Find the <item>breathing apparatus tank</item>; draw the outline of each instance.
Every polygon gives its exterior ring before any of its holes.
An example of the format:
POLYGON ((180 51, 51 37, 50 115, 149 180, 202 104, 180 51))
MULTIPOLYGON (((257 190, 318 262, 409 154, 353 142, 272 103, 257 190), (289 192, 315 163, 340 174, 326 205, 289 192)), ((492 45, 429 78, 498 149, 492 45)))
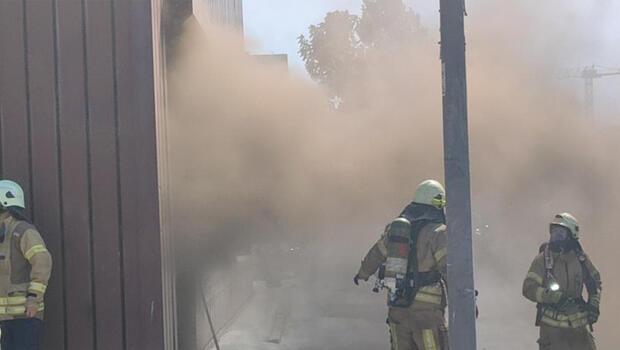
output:
POLYGON ((385 268, 383 285, 388 291, 389 304, 398 304, 399 300, 403 298, 409 289, 408 266, 408 259, 412 248, 411 235, 411 225, 410 221, 404 218, 396 218, 390 225, 387 231, 387 257, 385 263, 385 268))

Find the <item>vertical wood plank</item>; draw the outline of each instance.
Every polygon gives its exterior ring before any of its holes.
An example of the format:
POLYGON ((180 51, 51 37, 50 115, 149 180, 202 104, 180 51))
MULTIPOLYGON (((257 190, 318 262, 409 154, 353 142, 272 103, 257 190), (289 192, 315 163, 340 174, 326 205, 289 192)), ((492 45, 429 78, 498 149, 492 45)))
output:
POLYGON ((29 138, 28 93, 27 88, 25 46, 26 39, 24 29, 23 4, 21 0, 2 0, 0 4, 0 35, 3 46, 0 51, 2 58, 2 65, 0 65, 0 95, 2 95, 2 166, 4 177, 19 182, 23 187, 27 197, 31 194, 30 183, 30 164, 29 157, 30 151, 29 138))
POLYGON ((64 248, 67 253, 65 259, 65 287, 67 332, 66 333, 67 350, 94 349, 94 330, 92 289, 92 272, 89 235, 90 227, 88 162, 87 115, 87 99, 85 85, 85 64, 82 9, 80 1, 72 0, 57 0, 59 59, 58 57, 59 85, 59 102, 61 145, 60 149, 62 173, 61 184, 62 188, 64 232, 64 248))
MULTIPOLYGON (((170 29, 164 25, 166 15, 164 10, 165 6, 165 0, 152 0, 151 9, 153 45, 154 96, 156 128, 156 140, 158 173, 160 238, 161 245, 162 289, 163 300, 162 305, 162 312, 164 332, 164 348, 170 350, 179 348, 176 336, 177 325, 174 250, 173 244, 174 238, 171 231, 170 192, 169 187, 168 126, 166 111, 166 54, 165 50, 167 46, 165 39, 167 35, 163 32, 170 29)), ((186 5, 188 12, 182 15, 184 20, 191 16, 192 10, 192 5, 190 0, 186 5)))
POLYGON ((94 290, 96 326, 96 341, 97 349, 123 349, 124 345, 123 313, 122 302, 119 233, 117 164, 114 66, 111 4, 110 0, 86 0, 86 21, 89 104, 90 108, 91 176, 92 211, 92 237, 94 268, 94 290))
MULTIPOLYGON (((4 117, 4 113, 3 100, 4 97, 2 93, 5 88, 3 86, 7 83, 4 83, 6 78, 5 79, 4 73, 2 67, 6 67, 5 59, 3 53, 5 51, 0 49, 0 178, 4 178, 3 166, 3 162, 2 133, 2 125, 4 117)), ((2 16, 0 13, 0 48, 6 47, 5 37, 2 33, 9 29, 2 26, 2 16)), ((0 12, 2 11, 2 7, 0 7, 0 12)))
POLYGON ((113 349, 164 349, 162 283, 155 111, 151 0, 0 0, 0 174, 22 183, 26 193, 34 198, 34 217, 46 239, 54 257, 54 271, 47 297, 47 329, 44 348, 56 350, 113 349))
MULTIPOLYGON (((54 259, 63 260, 62 249, 63 244, 60 211, 61 203, 59 185, 59 172, 56 97, 55 34, 54 7, 52 1, 26 0, 25 4, 27 43, 27 53, 28 79, 31 125, 32 205, 34 212, 35 223, 45 240, 54 259)), ((64 327, 63 268, 53 270, 46 298, 46 337, 58 349, 64 348, 64 327)))
POLYGON ((163 331, 161 263, 156 140, 152 37, 151 0, 138 0, 129 2, 115 1, 117 37, 117 58, 118 100, 120 131, 120 165, 122 216, 125 299, 127 350, 154 349, 163 349, 164 340, 163 331))
MULTIPOLYGON (((4 54, 5 50, 0 49, 0 178, 4 178, 3 163, 3 159, 4 157, 3 152, 2 141, 3 137, 2 126, 4 118, 4 106, 3 99, 5 98, 3 94, 6 84, 6 78, 4 75, 3 67, 7 67, 7 63, 5 61, 4 54)), ((6 47, 7 45, 5 37, 4 32, 8 31, 8 28, 2 26, 2 13, 1 15, 2 8, 0 4, 0 48, 6 47)))

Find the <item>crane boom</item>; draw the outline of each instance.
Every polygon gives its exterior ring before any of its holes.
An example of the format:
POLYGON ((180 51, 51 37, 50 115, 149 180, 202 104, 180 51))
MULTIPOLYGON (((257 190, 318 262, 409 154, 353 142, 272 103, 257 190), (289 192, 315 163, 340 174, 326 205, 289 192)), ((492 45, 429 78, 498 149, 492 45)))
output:
POLYGON ((585 110, 587 118, 593 118, 595 113, 594 106, 594 80, 609 76, 620 75, 620 69, 611 69, 594 65, 584 67, 578 75, 567 75, 562 78, 578 78, 584 80, 585 106, 585 110), (608 71, 600 71, 600 69, 604 69, 608 71))

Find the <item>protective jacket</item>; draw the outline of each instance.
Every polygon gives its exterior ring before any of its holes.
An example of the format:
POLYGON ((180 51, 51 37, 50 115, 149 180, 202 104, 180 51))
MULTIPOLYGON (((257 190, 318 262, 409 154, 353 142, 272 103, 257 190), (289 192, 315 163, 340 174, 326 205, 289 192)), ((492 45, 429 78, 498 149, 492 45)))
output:
POLYGON ((26 317, 26 306, 36 306, 38 310, 37 318, 43 319, 44 304, 43 300, 50 276, 52 265, 52 259, 41 236, 35 227, 27 222, 18 220, 6 212, 0 215, 0 321, 26 317))
POLYGON ((528 299, 539 304, 539 320, 540 325, 562 328, 582 328, 588 325, 588 313, 585 307, 585 302, 582 295, 587 279, 591 279, 596 288, 589 287, 589 302, 599 307, 601 295, 601 281, 600 274, 587 255, 572 250, 567 252, 550 252, 553 263, 550 271, 564 295, 570 302, 561 307, 545 303, 544 294, 548 287, 548 275, 544 252, 538 255, 533 262, 523 284, 523 295, 528 299))
MULTIPOLYGON (((446 225, 439 223, 428 223, 420 229, 417 240, 416 248, 417 264, 417 268, 420 273, 427 273, 438 272, 443 276, 447 276, 447 246, 446 225)), ((446 297, 442 282, 438 282, 419 289, 410 308, 418 310, 431 310, 444 309, 446 297)), ((381 265, 385 262, 388 254, 388 240, 387 233, 389 225, 382 236, 373 246, 363 260, 358 274, 360 278, 366 280, 378 270, 381 265)))
MULTIPOLYGON (((442 223, 429 221, 427 222, 412 222, 412 230, 411 243, 415 250, 409 250, 408 271, 417 270, 417 276, 414 281, 419 287, 414 288, 414 297, 406 303, 407 307, 394 307, 388 294, 389 311, 387 320, 390 330, 391 350, 448 350, 448 334, 444 316, 444 312, 446 305, 446 295, 441 278, 437 280, 431 278, 432 283, 416 281, 417 277, 437 275, 443 277, 444 283, 447 270, 447 245, 446 226, 442 223)), ((378 270, 386 261, 388 257, 388 252, 390 224, 384 234, 374 245, 363 260, 358 274, 359 278, 366 280, 378 270)), ((400 221, 395 220, 392 225, 400 221)), ((400 217, 408 217, 407 214, 400 217)))

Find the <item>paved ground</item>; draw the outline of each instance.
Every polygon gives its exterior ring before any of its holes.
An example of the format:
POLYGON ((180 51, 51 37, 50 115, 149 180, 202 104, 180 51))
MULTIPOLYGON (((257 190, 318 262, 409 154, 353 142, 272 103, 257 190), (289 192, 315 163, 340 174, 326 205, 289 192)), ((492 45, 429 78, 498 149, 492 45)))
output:
MULTIPOLYGON (((372 293, 370 285, 356 288, 351 281, 351 267, 339 264, 327 263, 324 256, 306 254, 297 264, 290 278, 284 279, 280 285, 257 280, 254 284, 254 296, 237 320, 222 334, 220 341, 222 350, 260 350, 267 349, 316 350, 320 349, 343 350, 388 349, 387 329, 385 323, 386 312, 383 296, 372 293)), ((287 266, 287 270, 291 272, 291 266, 287 266)))
MULTIPOLYGON (((312 266, 298 271, 296 278, 283 281, 282 285, 269 287, 263 282, 254 282, 255 294, 238 318, 220 337, 221 350, 366 350, 389 349, 389 341, 385 324, 386 312, 384 296, 372 293, 370 283, 356 288, 351 281, 355 267, 344 264, 320 264, 323 259, 319 257, 312 266)), ((536 331, 532 324, 534 307, 521 299, 520 286, 500 283, 483 289, 480 304, 481 316, 478 322, 478 350, 517 350, 536 349, 536 331)), ((484 279, 486 274, 484 270, 479 273, 484 279)))
POLYGON ((243 313, 220 339, 221 349, 226 350, 293 349, 298 350, 325 349, 341 350, 378 349, 386 348, 387 339, 384 318, 385 310, 381 301, 377 302, 380 297, 369 294, 369 301, 362 298, 345 303, 337 303, 325 293, 307 294, 297 280, 285 282, 281 287, 268 288, 258 283, 255 288, 256 292, 254 298, 243 313))

